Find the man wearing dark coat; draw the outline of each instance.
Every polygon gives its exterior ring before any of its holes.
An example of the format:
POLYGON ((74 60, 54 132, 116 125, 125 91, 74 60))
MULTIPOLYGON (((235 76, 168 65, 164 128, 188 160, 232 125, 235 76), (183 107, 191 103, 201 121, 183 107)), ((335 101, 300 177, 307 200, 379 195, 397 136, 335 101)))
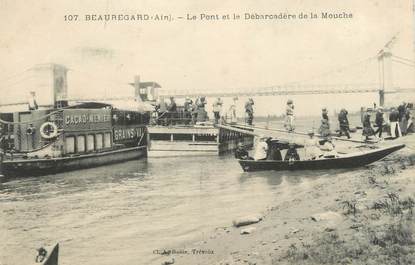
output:
POLYGON ((243 143, 238 143, 238 145, 236 149, 234 154, 235 158, 242 160, 252 160, 252 158, 250 157, 248 152, 244 146, 243 143))
POLYGON ((379 138, 383 137, 382 136, 383 128, 385 122, 384 117, 383 109, 380 107, 379 107, 376 113, 375 119, 375 123, 377 127, 377 130, 373 133, 376 135, 377 133, 379 138))
POLYGON ((174 99, 174 97, 170 97, 170 103, 168 107, 169 119, 169 125, 173 124, 173 126, 176 122, 177 114, 177 105, 174 99))
POLYGON ((338 115, 339 124, 340 130, 340 135, 338 136, 342 136, 343 134, 343 132, 348 139, 350 139, 351 138, 349 132, 350 131, 348 118, 347 115, 348 113, 346 109, 342 109, 338 115))
POLYGON ((364 116, 363 121, 363 131, 362 133, 364 137, 365 135, 365 141, 368 141, 370 136, 374 135, 374 131, 371 125, 370 117, 370 113, 367 111, 364 116))
POLYGON ((285 161, 300 160, 300 157, 297 151, 296 147, 294 143, 290 143, 284 159, 285 161))
POLYGON ((247 115, 247 123, 248 125, 252 125, 253 121, 253 116, 254 112, 253 108, 254 102, 252 98, 251 98, 246 102, 245 107, 245 111, 247 115))

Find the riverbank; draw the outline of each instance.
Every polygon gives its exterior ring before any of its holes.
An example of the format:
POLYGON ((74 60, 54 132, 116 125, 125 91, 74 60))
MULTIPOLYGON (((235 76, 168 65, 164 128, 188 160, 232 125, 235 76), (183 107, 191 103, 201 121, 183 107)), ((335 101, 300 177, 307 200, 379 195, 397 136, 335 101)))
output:
MULTIPOLYGON (((240 216, 227 216, 229 220, 229 226, 215 229, 210 236, 200 241, 184 246, 185 253, 163 257, 165 261, 177 264, 334 264, 407 264, 415 259, 415 250, 413 246, 415 242, 415 167, 415 139, 413 135, 393 141, 407 144, 406 148, 382 161, 368 166, 362 170, 345 172, 334 178, 327 176, 300 183, 284 193, 265 210, 259 213, 263 217, 261 222, 237 228, 232 225, 232 220, 240 216)), ((252 211, 242 215, 254 215, 252 211)))

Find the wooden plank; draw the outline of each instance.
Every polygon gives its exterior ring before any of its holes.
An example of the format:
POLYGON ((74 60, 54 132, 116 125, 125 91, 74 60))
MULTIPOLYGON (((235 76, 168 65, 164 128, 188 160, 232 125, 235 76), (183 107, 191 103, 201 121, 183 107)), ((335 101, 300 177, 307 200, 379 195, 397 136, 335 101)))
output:
MULTIPOLYGON (((285 137, 285 139, 292 139, 293 134, 294 135, 301 136, 308 136, 308 134, 304 132, 294 132, 290 133, 285 130, 281 129, 277 129, 273 128, 273 129, 255 126, 248 126, 240 124, 236 124, 240 127, 244 127, 248 129, 254 129, 272 132, 276 132, 282 135, 278 137, 285 137)), ((367 142, 353 139, 347 139, 334 136, 332 136, 332 139, 335 139, 341 141, 356 143, 372 144, 377 143, 372 141, 367 142)), ((315 134, 316 137, 318 137, 322 138, 322 136, 318 134, 315 134)))

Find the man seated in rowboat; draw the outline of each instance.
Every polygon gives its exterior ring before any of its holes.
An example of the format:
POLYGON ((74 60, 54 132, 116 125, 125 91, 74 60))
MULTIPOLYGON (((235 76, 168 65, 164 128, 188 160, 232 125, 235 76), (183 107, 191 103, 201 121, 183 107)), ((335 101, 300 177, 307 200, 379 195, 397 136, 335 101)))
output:
POLYGON ((235 158, 242 160, 253 160, 249 155, 249 154, 242 142, 240 142, 237 147, 235 151, 235 158))
POLYGON ((284 159, 286 161, 295 161, 300 160, 300 157, 297 151, 295 143, 291 142, 290 144, 289 142, 289 146, 284 159))

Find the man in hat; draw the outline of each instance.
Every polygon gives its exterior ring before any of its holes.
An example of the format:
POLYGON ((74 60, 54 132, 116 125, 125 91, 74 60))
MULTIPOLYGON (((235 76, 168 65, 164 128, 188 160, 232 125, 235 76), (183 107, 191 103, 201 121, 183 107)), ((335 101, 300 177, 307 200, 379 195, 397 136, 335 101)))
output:
POLYGON ((373 129, 371 125, 370 117, 370 113, 371 112, 367 111, 366 112, 363 119, 363 131, 362 133, 365 138, 365 141, 368 141, 370 136, 374 135, 375 134, 373 129))
POLYGON ((184 112, 185 124, 187 125, 189 124, 191 120, 192 105, 193 101, 189 98, 191 97, 186 96, 184 104, 184 112))
POLYGON ((170 97, 170 103, 168 107, 169 119, 169 125, 174 125, 176 123, 177 113, 177 105, 175 101, 174 97, 170 97))
POLYGON ((374 133, 375 135, 378 134, 378 137, 381 138, 382 138, 383 127, 385 122, 384 117, 383 108, 381 107, 380 106, 377 110, 375 118, 375 123, 377 127, 377 129, 374 133))
POLYGON ((248 152, 242 142, 239 142, 235 151, 235 158, 243 160, 252 160, 252 158, 250 157, 248 152))
POLYGON ((293 100, 289 99, 287 102, 286 111, 286 117, 285 121, 284 126, 288 132, 294 132, 295 128, 294 121, 294 107, 293 100))
POLYGON ((344 133, 349 140, 351 138, 349 132, 350 131, 348 117, 347 118, 348 113, 346 109, 343 108, 338 115, 339 126, 340 132, 339 136, 341 137, 344 133))
POLYGON ((399 111, 395 108, 393 107, 389 115, 390 127, 391 133, 391 137, 394 138, 401 137, 402 135, 399 123, 399 111))
POLYGON ((165 126, 167 122, 167 104, 166 104, 163 96, 160 96, 156 105, 157 119, 157 124, 160 125, 165 126))
POLYGON ((300 160, 300 157, 298 153, 296 148, 296 144, 290 141, 288 149, 284 158, 284 161, 295 161, 300 160))
POLYGON ((34 91, 30 91, 30 95, 28 101, 28 106, 29 110, 36 110, 38 109, 38 105, 36 99, 36 93, 34 91))
POLYGON ((218 124, 221 116, 222 108, 223 103, 220 97, 218 97, 215 101, 212 106, 213 108, 214 118, 215 120, 215 124, 218 124))
POLYGON ((248 98, 250 99, 245 103, 245 111, 247 115, 247 123, 248 125, 252 125, 253 120, 254 116, 253 117, 254 112, 253 108, 254 102, 252 98, 248 98))

